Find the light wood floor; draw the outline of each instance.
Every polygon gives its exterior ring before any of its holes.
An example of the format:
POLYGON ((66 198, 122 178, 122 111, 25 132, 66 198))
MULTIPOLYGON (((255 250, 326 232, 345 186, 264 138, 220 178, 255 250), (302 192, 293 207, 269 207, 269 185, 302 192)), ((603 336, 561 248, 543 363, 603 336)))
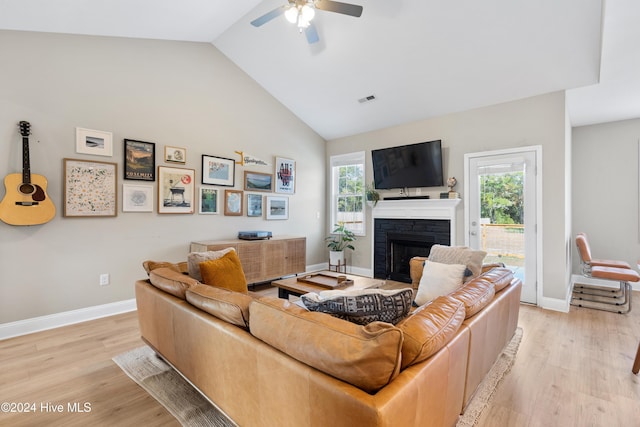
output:
MULTIPOLYGON (((640 426, 640 377, 632 375, 631 368, 640 337, 640 307, 636 307, 629 315, 622 315, 572 307, 569 315, 522 305, 519 324, 524 330, 523 338, 514 367, 497 390, 490 407, 485 410, 479 426, 594 426, 613 427, 640 426)), ((36 404, 36 412, 24 414, 0 413, 0 426, 179 426, 167 411, 123 373, 111 360, 113 356, 142 345, 139 335, 136 313, 134 312, 25 336, 0 341, 0 402, 36 404), (90 413, 69 413, 68 403, 90 404, 90 413), (63 406, 63 413, 45 412, 47 403, 63 406)), ((635 301, 640 301, 640 294, 635 292, 635 301)), ((272 289, 263 292, 275 295, 272 289)))

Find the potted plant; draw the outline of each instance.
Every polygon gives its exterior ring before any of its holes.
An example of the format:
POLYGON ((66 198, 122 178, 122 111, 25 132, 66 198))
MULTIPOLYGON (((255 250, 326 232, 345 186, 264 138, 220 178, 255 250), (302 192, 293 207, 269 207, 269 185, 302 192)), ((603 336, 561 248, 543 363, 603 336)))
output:
POLYGON ((327 246, 330 250, 330 265, 344 265, 344 250, 347 249, 355 250, 354 246, 350 243, 355 240, 355 235, 351 230, 347 229, 344 223, 336 224, 331 236, 324 238, 328 242, 327 246))
POLYGON ((365 195, 367 202, 370 206, 375 207, 380 199, 380 195, 376 189, 375 190, 374 182, 370 183, 372 184, 367 184, 365 190, 365 195))

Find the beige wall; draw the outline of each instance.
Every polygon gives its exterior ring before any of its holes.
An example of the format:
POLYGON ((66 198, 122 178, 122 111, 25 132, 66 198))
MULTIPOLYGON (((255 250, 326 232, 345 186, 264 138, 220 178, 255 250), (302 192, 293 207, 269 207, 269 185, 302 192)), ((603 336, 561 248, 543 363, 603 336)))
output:
MULTIPOLYGON (((640 126, 640 118, 597 125, 577 127, 573 129, 573 240, 577 232, 586 232, 589 237, 593 258, 618 259, 626 261, 635 268, 640 257, 638 217, 639 201, 638 174, 640 126)), ((574 252, 574 273, 579 273, 579 260, 574 240, 571 247, 574 252)))
MULTIPOLYGON (((133 298, 133 282, 144 275, 140 262, 146 259, 178 261, 186 258, 189 242, 193 240, 234 237, 239 230, 265 229, 275 233, 307 236, 307 266, 324 262, 326 257, 323 242, 325 222, 325 142, 210 44, 174 42, 0 31, 0 176, 21 171, 21 141, 17 126, 19 119, 32 123, 31 152, 31 171, 49 177, 48 193, 58 209, 56 218, 41 226, 21 227, 0 224, 0 324, 133 298), (258 218, 199 215, 159 215, 155 213, 121 213, 116 218, 62 218, 62 161, 64 157, 117 162, 119 167, 118 192, 122 185, 122 142, 124 138, 156 142, 157 165, 163 165, 162 154, 164 145, 187 147, 187 167, 196 170, 196 183, 200 182, 201 154, 235 158, 234 150, 242 150, 272 163, 274 154, 297 160, 297 193, 290 198, 290 219, 286 221, 268 221, 258 218), (75 126, 113 132, 114 154, 111 158, 75 154, 75 126), (111 285, 104 287, 97 285, 100 273, 111 274, 111 285)), ((236 169, 236 189, 241 189, 244 167, 236 169)), ((272 172, 272 168, 252 167, 256 171, 272 172)))
MULTIPOLYGON (((438 139, 443 141, 444 172, 446 177, 455 176, 458 180, 457 191, 464 195, 463 181, 464 159, 465 153, 538 145, 542 145, 543 163, 543 242, 543 297, 555 300, 564 300, 567 294, 567 237, 569 233, 565 219, 567 207, 565 200, 568 189, 566 176, 568 145, 564 93, 555 93, 415 122, 404 125, 330 141, 327 145, 327 156, 361 150, 366 150, 366 181, 372 181, 372 171, 370 151, 372 149, 438 139)), ((351 255, 352 263, 356 268, 371 271, 371 235, 358 239, 356 251, 351 255)), ((464 244, 464 218, 462 205, 459 206, 457 220, 457 244, 464 244)), ((421 193, 437 197, 440 191, 446 191, 446 187, 426 189, 421 193)), ((369 228, 371 218, 369 210, 367 218, 369 228)), ((398 195, 398 192, 387 192, 386 195, 398 195)))

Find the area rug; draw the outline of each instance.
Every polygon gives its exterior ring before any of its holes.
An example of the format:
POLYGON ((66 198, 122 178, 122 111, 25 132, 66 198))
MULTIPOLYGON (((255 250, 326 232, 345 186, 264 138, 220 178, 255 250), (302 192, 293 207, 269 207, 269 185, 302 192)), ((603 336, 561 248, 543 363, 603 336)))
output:
MULTIPOLYGON (((112 358, 114 362, 132 379, 160 403, 185 427, 232 427, 236 425, 205 398, 187 381, 170 366, 161 359, 157 357, 151 348, 144 346, 112 358)), ((488 406, 492 396, 504 377, 510 370, 515 360, 516 354, 523 335, 522 328, 517 328, 513 338, 503 351, 488 374, 480 385, 476 394, 457 423, 456 427, 471 427, 476 425, 484 409, 488 406)))
POLYGON ((458 421, 455 427, 471 427, 476 426, 483 412, 489 405, 490 401, 502 380, 509 372, 515 361, 516 356, 523 334, 523 330, 518 327, 512 339, 507 345, 489 372, 478 387, 478 389, 465 411, 458 421))
POLYGON ((232 427, 236 424, 231 421, 205 398, 186 380, 169 365, 157 356, 149 346, 144 346, 112 358, 114 362, 132 379, 167 409, 184 427, 232 427))

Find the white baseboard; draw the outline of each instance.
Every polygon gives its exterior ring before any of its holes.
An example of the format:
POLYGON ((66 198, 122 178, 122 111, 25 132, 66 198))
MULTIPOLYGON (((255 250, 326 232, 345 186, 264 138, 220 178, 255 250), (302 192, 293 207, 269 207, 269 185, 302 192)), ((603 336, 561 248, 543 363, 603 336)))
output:
MULTIPOLYGON (((366 277, 373 277, 373 273, 371 269, 359 268, 360 267, 347 266, 347 274, 351 274, 366 277)), ((307 266, 307 272, 319 271, 324 270, 329 270, 329 263, 321 263, 315 265, 307 266)))
POLYGON ((0 324, 0 340, 69 325, 136 310, 136 304, 135 299, 131 299, 112 303, 90 307, 49 315, 2 324, 0 324))
POLYGON ((567 313, 569 312, 570 304, 570 297, 564 299, 550 298, 546 297, 542 297, 540 301, 539 300, 537 305, 541 308, 556 311, 567 313))
POLYGON ((313 272, 317 271, 328 270, 329 267, 328 262, 324 262, 326 263, 322 263, 313 265, 307 265, 306 268, 306 272, 313 272))

